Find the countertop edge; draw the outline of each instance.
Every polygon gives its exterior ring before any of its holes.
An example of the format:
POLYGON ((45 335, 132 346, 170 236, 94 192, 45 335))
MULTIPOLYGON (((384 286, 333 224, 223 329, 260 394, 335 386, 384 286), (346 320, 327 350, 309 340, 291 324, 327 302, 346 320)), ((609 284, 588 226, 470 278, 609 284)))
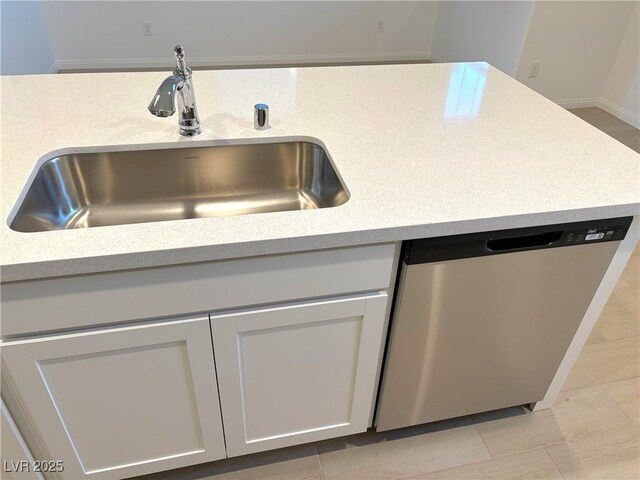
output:
POLYGON ((428 224, 400 226, 349 232, 341 232, 303 237, 291 237, 249 242, 209 245, 165 250, 153 250, 112 255, 5 265, 0 266, 0 283, 4 284, 69 276, 86 275, 209 262, 337 248, 401 241, 418 238, 423 238, 544 225, 640 215, 640 203, 609 206, 484 218, 428 224))

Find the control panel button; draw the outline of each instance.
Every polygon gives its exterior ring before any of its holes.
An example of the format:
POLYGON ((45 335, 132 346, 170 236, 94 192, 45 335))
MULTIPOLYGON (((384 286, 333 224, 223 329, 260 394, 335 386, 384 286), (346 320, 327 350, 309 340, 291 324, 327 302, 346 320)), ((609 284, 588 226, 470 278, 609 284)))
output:
POLYGON ((605 234, 603 233, 589 233, 591 234, 587 234, 585 238, 586 241, 595 240, 599 240, 603 238, 605 234))

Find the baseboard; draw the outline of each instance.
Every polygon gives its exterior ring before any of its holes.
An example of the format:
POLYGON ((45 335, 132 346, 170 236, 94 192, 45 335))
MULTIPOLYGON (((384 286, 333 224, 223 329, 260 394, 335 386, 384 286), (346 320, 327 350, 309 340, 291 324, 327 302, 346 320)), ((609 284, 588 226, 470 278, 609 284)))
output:
POLYGON ((47 72, 49 74, 55 74, 59 72, 60 70, 59 66, 57 61, 54 61, 50 67, 47 72))
POLYGON ((562 100, 556 100, 555 103, 561 106, 566 109, 577 108, 581 108, 598 107, 600 99, 599 97, 595 97, 591 98, 585 98, 562 100))
POLYGON ((631 125, 636 128, 640 129, 640 117, 617 105, 604 98, 599 99, 598 107, 603 110, 613 115, 619 119, 631 125))
MULTIPOLYGON (((341 54, 309 55, 257 56, 222 57, 188 57, 189 64, 194 67, 215 67, 289 65, 327 64, 358 63, 403 62, 428 62, 432 58, 429 52, 399 52, 394 53, 341 54)), ((123 59, 94 59, 72 60, 58 60, 57 66, 60 71, 69 70, 90 70, 172 68, 175 62, 170 54, 163 58, 123 59)))
POLYGON ((436 53, 431 52, 429 55, 429 60, 433 63, 445 63, 445 62, 442 58, 435 54, 436 53))
POLYGON ((611 114, 634 127, 640 129, 640 117, 602 97, 596 97, 592 98, 586 98, 566 100, 558 100, 554 102, 567 109, 597 107, 611 114))

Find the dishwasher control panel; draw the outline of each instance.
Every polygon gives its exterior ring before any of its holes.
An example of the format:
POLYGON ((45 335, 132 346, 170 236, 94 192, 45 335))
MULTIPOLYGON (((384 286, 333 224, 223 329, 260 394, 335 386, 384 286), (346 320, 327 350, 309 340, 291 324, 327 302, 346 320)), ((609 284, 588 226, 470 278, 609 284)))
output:
POLYGON ((563 245, 586 243, 591 243, 603 241, 610 241, 623 240, 629 227, 628 223, 622 223, 614 222, 607 225, 599 225, 593 228, 589 228, 589 227, 566 231, 560 240, 559 243, 563 245))
POLYGON ((596 220, 494 231, 413 240, 404 242, 403 251, 403 260, 408 265, 443 261, 524 251, 617 241, 624 239, 634 217, 619 218, 596 220))

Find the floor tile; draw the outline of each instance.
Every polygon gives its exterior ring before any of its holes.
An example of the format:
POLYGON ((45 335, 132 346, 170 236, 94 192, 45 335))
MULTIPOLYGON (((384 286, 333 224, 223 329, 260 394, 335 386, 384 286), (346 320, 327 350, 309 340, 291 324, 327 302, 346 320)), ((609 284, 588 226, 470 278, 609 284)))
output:
POLYGON ((611 129, 611 130, 605 132, 620 142, 632 148, 637 147, 640 143, 640 137, 637 133, 620 130, 611 129))
POLYGON ((424 480, 482 480, 486 479, 497 480, 523 480, 527 479, 562 480, 562 476, 544 449, 538 449, 511 455, 506 455, 484 461, 421 475, 414 477, 406 477, 401 480, 419 479, 424 480))
MULTIPOLYGON (((551 410, 546 410, 535 412, 527 412, 523 411, 521 415, 504 418, 497 417, 491 418, 490 414, 481 414, 474 416, 480 434, 492 456, 497 456, 522 452, 564 442, 565 438, 563 431, 556 421, 551 410)), ((501 411, 493 412, 498 415, 501 411)))
POLYGON ((522 413, 504 418, 504 410, 471 416, 492 456, 496 456, 515 453, 596 436, 604 432, 632 427, 632 423, 615 402, 601 387, 591 387, 568 392, 562 392, 552 408, 534 413, 522 409, 522 413))
POLYGON ((640 372, 640 361, 640 337, 633 337, 623 339, 589 344, 585 345, 563 387, 564 390, 571 390, 597 384, 601 384, 639 376, 640 372))
POLYGON ((569 111, 575 115, 590 123, 593 122, 599 122, 599 128, 604 128, 607 126, 608 122, 615 121, 615 117, 607 112, 596 107, 589 107, 585 108, 580 108, 570 109, 569 111))
POLYGON ((234 467, 229 465, 229 460, 221 460, 219 461, 185 467, 180 469, 170 470, 153 474, 145 475, 131 478, 127 480, 220 480, 229 480, 233 479, 234 467))
POLYGON ((467 419, 464 425, 457 426, 451 422, 439 422, 420 427, 373 435, 363 440, 351 437, 347 440, 323 442, 317 446, 325 480, 361 480, 395 479, 413 475, 418 475, 459 465, 477 462, 491 457, 475 427, 467 419))
POLYGON ((605 390, 616 403, 623 412, 627 415, 631 422, 637 426, 640 425, 640 377, 628 379, 602 385, 605 390))
POLYGON ((587 339, 586 344, 589 344, 602 342, 607 340, 604 336, 598 329, 598 324, 596 324, 596 325, 593 329, 590 335, 587 339))
POLYGON ((630 282, 638 281, 640 278, 640 244, 634 250, 623 272, 622 277, 626 280, 630 282))
POLYGON ((609 302, 605 307, 597 323, 595 330, 597 330, 605 340, 615 340, 625 338, 640 336, 640 302, 625 303, 613 302, 609 302))
POLYGON ((610 297, 609 302, 614 303, 621 304, 636 303, 640 301, 640 281, 635 281, 628 276, 623 276, 618 281, 615 288, 610 297))
POLYGON ((322 472, 314 443, 259 453, 184 468, 156 474, 138 477, 130 480, 323 480, 322 472))
POLYGON ((637 480, 640 476, 640 452, 639 445, 640 441, 638 427, 631 427, 626 429, 608 432, 601 435, 578 441, 564 443, 547 448, 548 453, 558 469, 566 480, 611 479, 630 479, 637 480))
POLYGON ((323 478, 320 462, 314 444, 309 444, 301 446, 250 455, 246 457, 238 457, 235 461, 237 462, 233 480, 322 480, 323 478))
POLYGON ((569 109, 570 112, 586 121, 623 144, 636 151, 640 151, 640 131, 632 126, 626 123, 614 116, 596 107, 589 108, 569 109))

